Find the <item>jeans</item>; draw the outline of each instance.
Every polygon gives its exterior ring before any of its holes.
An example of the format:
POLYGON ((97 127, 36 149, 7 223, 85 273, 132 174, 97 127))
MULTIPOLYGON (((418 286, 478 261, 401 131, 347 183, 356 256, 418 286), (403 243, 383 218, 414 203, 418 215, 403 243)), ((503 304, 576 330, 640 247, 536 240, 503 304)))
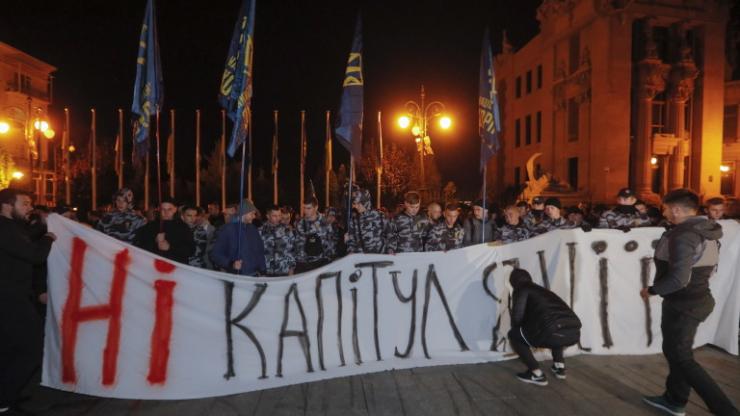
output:
POLYGON ((683 406, 687 404, 692 387, 706 404, 712 413, 720 415, 738 415, 738 411, 717 384, 703 368, 694 360, 692 347, 698 325, 708 317, 714 306, 714 299, 709 295, 704 301, 698 302, 689 306, 685 305, 678 307, 669 301, 663 301, 661 327, 663 338, 662 350, 669 366, 669 374, 666 381, 666 388, 665 397, 672 403, 683 406))
POLYGON ((20 398, 21 391, 31 378, 41 363, 43 349, 42 340, 43 326, 32 299, 22 299, 11 295, 6 297, 0 295, 0 407, 11 405, 20 398))
MULTIPOLYGON (((529 343, 522 334, 520 327, 510 328, 508 335, 509 343, 513 350, 518 354, 520 359, 527 367, 531 371, 539 369, 539 365, 532 352, 529 343)), ((554 362, 564 363, 563 348, 559 347, 560 348, 551 348, 551 352, 554 362)), ((534 347, 539 347, 539 345, 535 345, 534 347)))

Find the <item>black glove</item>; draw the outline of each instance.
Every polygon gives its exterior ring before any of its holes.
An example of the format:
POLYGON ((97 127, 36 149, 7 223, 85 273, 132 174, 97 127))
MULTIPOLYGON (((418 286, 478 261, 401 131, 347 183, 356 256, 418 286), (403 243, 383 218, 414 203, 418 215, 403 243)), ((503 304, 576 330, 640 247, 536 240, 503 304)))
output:
POLYGON ((593 228, 589 223, 584 222, 581 226, 582 231, 586 232, 590 232, 593 228))

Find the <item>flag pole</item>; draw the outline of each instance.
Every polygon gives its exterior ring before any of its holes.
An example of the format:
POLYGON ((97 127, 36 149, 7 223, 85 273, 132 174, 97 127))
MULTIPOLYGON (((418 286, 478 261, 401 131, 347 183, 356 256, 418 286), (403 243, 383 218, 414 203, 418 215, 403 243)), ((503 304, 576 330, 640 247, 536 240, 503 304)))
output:
POLYGON ((272 161, 273 163, 272 169, 273 171, 273 204, 277 205, 279 200, 278 195, 278 169, 279 165, 278 154, 278 140, 279 114, 277 109, 273 111, 274 126, 273 149, 272 161))
POLYGON ((147 145, 145 166, 144 185, 144 210, 147 211, 149 210, 150 198, 150 156, 149 152, 150 144, 147 140, 146 146, 147 145))
POLYGON ((347 210, 346 229, 348 233, 351 222, 352 206, 352 191, 354 171, 354 164, 355 166, 354 156, 350 155, 350 168, 348 184, 348 191, 347 210))
POLYGON ((221 109, 221 141, 220 145, 221 177, 221 205, 223 211, 226 207, 226 154, 225 156, 226 148, 226 138, 225 134, 226 128, 226 115, 225 110, 221 109))
POLYGON ((196 109, 196 132, 195 155, 195 200, 196 206, 201 207, 201 197, 200 176, 201 156, 200 152, 201 140, 201 113, 200 109, 196 109))
MULTIPOLYGON (((161 168, 160 143, 160 112, 158 107, 156 113, 156 129, 155 133, 156 139, 156 154, 157 188, 158 204, 162 205, 161 204, 162 200, 161 168)), ((163 228, 163 221, 160 213, 160 232, 163 228)))
POLYGON ((326 129, 325 156, 326 160, 325 167, 325 207, 330 206, 330 188, 331 172, 333 167, 332 152, 332 148, 330 124, 330 119, 331 113, 328 109, 326 112, 326 129))
POLYGON ((97 168, 96 159, 96 112, 93 107, 91 110, 91 151, 92 155, 91 160, 91 170, 92 206, 92 210, 97 210, 97 183, 96 166, 97 168))
POLYGON ((250 110, 248 114, 249 119, 248 122, 248 138, 249 136, 248 145, 248 158, 249 166, 248 164, 247 183, 247 193, 249 201, 253 201, 253 157, 252 124, 252 115, 250 110))
POLYGON ((175 118, 176 114, 174 109, 170 109, 170 136, 168 137, 167 152, 167 158, 169 182, 169 196, 174 199, 175 196, 175 179, 176 181, 175 172, 175 118))
POLYGON ((303 203, 305 199, 305 155, 305 139, 306 141, 305 132, 305 110, 301 110, 300 115, 301 126, 300 139, 300 199, 299 203, 300 209, 300 214, 302 218, 304 214, 303 203))
POLYGON ((118 177, 118 189, 123 188, 124 182, 124 173, 123 166, 124 168, 123 156, 123 145, 124 141, 123 134, 123 110, 119 108, 118 110, 119 126, 119 143, 117 155, 118 177))
MULTIPOLYGON (((242 219, 240 213, 244 198, 245 172, 247 143, 243 141, 241 145, 242 149, 242 153, 240 175, 239 200, 239 208, 237 212, 237 258, 234 260, 242 260, 241 253, 242 219)), ((246 123, 249 123, 251 119, 250 115, 251 111, 248 106, 246 109, 246 123)), ((241 274, 241 270, 239 270, 237 274, 241 274)), ((242 122, 244 122, 244 117, 242 117, 242 122)), ((251 141, 251 136, 247 139, 251 141)), ((246 126, 248 130, 250 126, 246 126)), ((243 263, 241 267, 244 267, 243 263)))
POLYGON ((376 195, 376 208, 379 209, 381 208, 381 190, 382 184, 383 162, 383 141, 382 134, 381 115, 381 111, 378 111, 377 118, 377 122, 379 142, 379 163, 376 169, 376 173, 377 177, 376 182, 377 182, 376 195))
POLYGON ((71 205, 70 171, 70 151, 69 151, 71 139, 69 134, 70 118, 69 109, 65 107, 64 111, 65 115, 65 128, 63 149, 64 161, 65 189, 65 202, 67 205, 71 205))
POLYGON ((482 206, 483 210, 482 223, 481 244, 485 242, 486 223, 487 215, 486 210, 487 194, 486 185, 487 167, 487 163, 483 168, 483 176, 482 199, 482 206))

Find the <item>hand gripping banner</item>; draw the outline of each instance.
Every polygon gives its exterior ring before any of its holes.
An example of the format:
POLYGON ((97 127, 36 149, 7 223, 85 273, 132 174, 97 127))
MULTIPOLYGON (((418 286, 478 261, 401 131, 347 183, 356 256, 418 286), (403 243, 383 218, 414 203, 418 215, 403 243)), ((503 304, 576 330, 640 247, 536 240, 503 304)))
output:
MULTIPOLYGON (((602 229, 586 233, 579 230, 556 231, 524 242, 502 246, 479 245, 448 252, 389 255, 351 255, 312 272, 286 278, 243 278, 170 262, 53 214, 48 227, 58 236, 48 260, 49 296, 43 371, 44 386, 96 396, 135 399, 185 399, 225 395, 358 374, 413 367, 484 362, 513 358, 506 337, 509 326, 509 290, 506 283, 513 266, 527 269, 538 284, 551 288, 573 307, 583 323, 581 342, 567 351, 571 354, 650 354, 660 352, 660 298, 654 296, 646 303, 638 296, 641 288, 651 283, 655 271, 651 261, 654 243, 664 230, 657 228, 633 229, 630 233, 602 229)), ((735 221, 722 221, 724 231, 719 268, 710 281, 716 304, 713 314, 698 328, 696 346, 712 343, 736 355, 740 306, 740 281, 736 278, 740 264, 740 227, 735 221)))

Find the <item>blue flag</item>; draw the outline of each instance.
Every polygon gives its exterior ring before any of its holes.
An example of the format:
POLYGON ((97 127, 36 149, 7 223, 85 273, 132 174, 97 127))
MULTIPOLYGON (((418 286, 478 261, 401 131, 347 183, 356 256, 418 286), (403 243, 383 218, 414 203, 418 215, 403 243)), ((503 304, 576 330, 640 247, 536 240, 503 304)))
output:
POLYGON ((136 70, 136 78, 132 108, 132 112, 135 116, 133 123, 134 127, 133 138, 135 146, 134 153, 140 158, 148 155, 148 148, 151 116, 155 114, 161 108, 163 100, 163 82, 157 37, 156 20, 154 5, 154 0, 148 0, 140 36, 136 70))
POLYGON ((358 17, 352 46, 347 63, 337 124, 335 130, 338 141, 349 150, 354 158, 359 161, 361 156, 363 112, 363 94, 364 80, 362 64, 362 19, 358 17))
POLYGON ((478 128, 481 141, 480 162, 480 170, 483 170, 490 158, 494 156, 500 147, 499 135, 501 126, 500 123, 499 108, 495 82, 495 74, 493 66, 492 52, 489 37, 488 29, 486 29, 484 36, 481 54, 479 81, 479 115, 478 128))
POLYGON ((234 123, 227 151, 230 157, 233 157, 236 151, 246 140, 248 133, 248 124, 250 120, 250 110, 252 94, 253 46, 255 15, 255 6, 256 0, 243 0, 232 37, 220 87, 219 102, 232 122, 234 123))

